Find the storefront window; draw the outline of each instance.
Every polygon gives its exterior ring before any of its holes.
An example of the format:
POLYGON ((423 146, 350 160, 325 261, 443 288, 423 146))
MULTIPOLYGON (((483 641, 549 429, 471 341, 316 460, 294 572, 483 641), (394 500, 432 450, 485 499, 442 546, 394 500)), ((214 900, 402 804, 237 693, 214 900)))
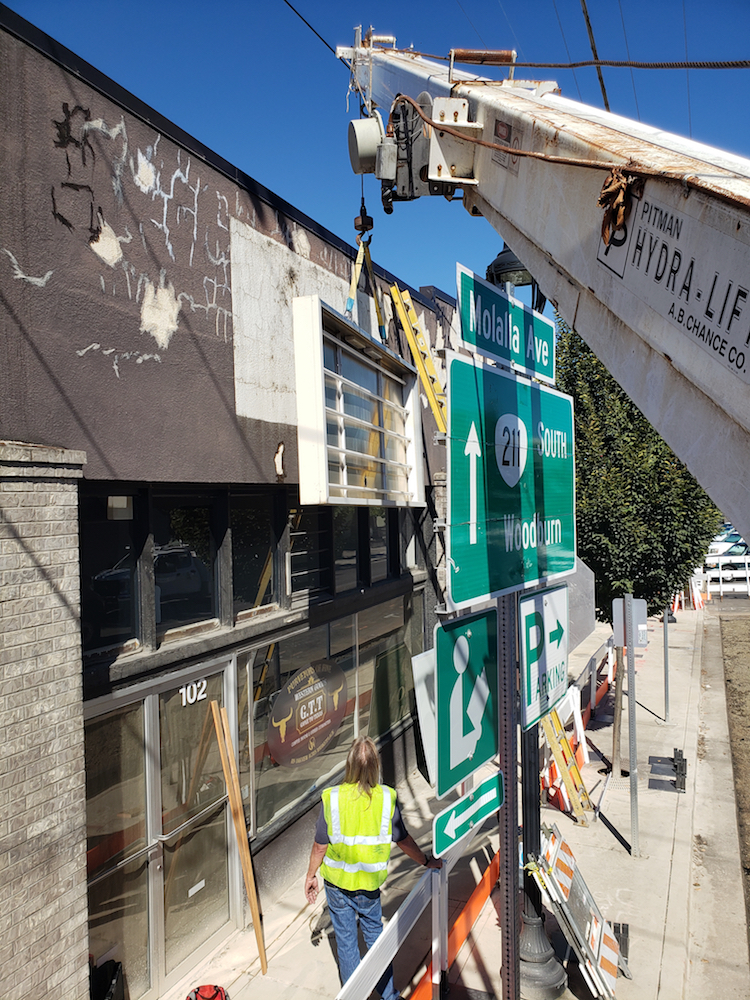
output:
POLYGON ((374 583, 386 579, 389 574, 388 518, 388 512, 384 507, 368 508, 369 549, 370 563, 370 582, 374 583))
POLYGON ((359 613, 243 654, 239 659, 240 782, 248 825, 256 834, 275 821, 310 806, 311 794, 339 775, 354 736, 366 733, 376 738, 385 734, 413 711, 410 627, 404 616, 404 598, 400 597, 359 613), (251 807, 253 781, 255 815, 251 807))
POLYGON ((413 695, 413 678, 411 664, 412 652, 404 616, 404 598, 398 598, 358 613, 360 699, 362 708, 360 715, 360 731, 376 739, 387 732, 412 711, 413 695))
POLYGON ((290 540, 290 557, 291 589, 292 595, 302 595, 313 596, 322 592, 331 592, 331 555, 329 511, 318 508, 310 508, 291 511, 290 540))
POLYGON ((233 604, 235 614, 270 603, 274 601, 273 559, 275 548, 275 540, 272 529, 272 497, 263 494, 255 496, 233 496, 231 510, 232 551, 233 604))
POLYGON ((211 618, 215 616, 214 549, 210 526, 212 509, 208 506, 189 505, 161 497, 154 505, 154 561, 156 616, 157 630, 162 631, 211 618))
POLYGON ((136 636, 136 565, 137 557, 133 516, 135 497, 111 497, 103 496, 80 496, 81 608, 81 632, 84 651, 119 645, 136 636))
POLYGON ((349 507, 334 507, 332 512, 333 520, 333 533, 335 580, 336 592, 340 593, 355 588, 359 581, 359 546, 358 509, 349 507))
POLYGON ((252 714, 256 815, 256 830, 260 830, 304 801, 310 790, 325 782, 325 778, 343 764, 353 737, 355 681, 352 620, 348 619, 349 625, 337 630, 335 652, 329 644, 329 625, 322 626, 255 651, 248 656, 247 667, 252 670, 254 695, 252 714))

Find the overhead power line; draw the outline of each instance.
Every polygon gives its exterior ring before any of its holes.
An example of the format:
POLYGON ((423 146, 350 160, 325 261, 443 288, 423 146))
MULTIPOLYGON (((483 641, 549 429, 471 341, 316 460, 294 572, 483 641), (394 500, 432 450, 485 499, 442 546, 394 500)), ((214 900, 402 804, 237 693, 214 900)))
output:
POLYGON ((590 60, 564 63, 560 62, 515 62, 515 67, 540 68, 551 68, 574 69, 585 67, 599 67, 628 68, 649 70, 696 69, 745 69, 750 68, 750 60, 714 61, 681 61, 659 62, 644 62, 629 60, 605 60, 594 59, 590 60))
POLYGON ((336 51, 318 32, 295 7, 287 0, 283 0, 286 4, 304 23, 316 36, 334 55, 336 55, 336 51))
MULTIPOLYGON (((618 0, 620 12, 627 57, 630 61, 630 54, 625 23, 624 14, 622 8, 622 0, 618 0)), ((635 80, 632 67, 630 69, 630 73, 634 96, 637 117, 640 122, 640 114, 635 84, 635 80)))
POLYGON ((590 21, 586 4, 586 0, 581 0, 581 5, 585 20, 589 37, 592 53, 597 70, 597 73, 603 97, 604 107, 609 112, 610 108, 603 77, 600 66, 592 27, 590 21))

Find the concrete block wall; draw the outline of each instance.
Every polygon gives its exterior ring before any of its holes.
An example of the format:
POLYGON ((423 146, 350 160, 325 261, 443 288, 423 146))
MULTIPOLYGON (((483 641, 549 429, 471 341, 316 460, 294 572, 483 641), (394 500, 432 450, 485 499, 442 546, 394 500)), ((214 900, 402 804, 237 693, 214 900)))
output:
POLYGON ((63 997, 81 1000, 88 996, 88 944, 86 876, 86 810, 80 626, 78 519, 78 481, 86 458, 83 452, 0 441, 0 996, 5 1000, 40 1000, 63 997))

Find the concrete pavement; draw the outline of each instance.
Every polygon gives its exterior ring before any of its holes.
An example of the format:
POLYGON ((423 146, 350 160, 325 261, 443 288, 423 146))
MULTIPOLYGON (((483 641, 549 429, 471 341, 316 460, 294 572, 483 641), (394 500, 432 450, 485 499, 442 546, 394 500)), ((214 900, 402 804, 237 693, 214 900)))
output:
MULTIPOLYGON (((719 623, 714 606, 703 612, 678 611, 676 624, 669 625, 669 724, 664 718, 663 625, 656 619, 649 619, 649 648, 637 651, 636 674, 639 857, 632 856, 630 778, 605 777, 612 754, 612 696, 605 697, 587 730, 592 756, 581 772, 592 799, 601 806, 600 819, 584 827, 551 806, 542 807, 542 823, 555 823, 573 851, 579 868, 605 919, 628 925, 631 980, 617 979, 617 1000, 746 1000, 750 993, 747 926, 741 879, 733 776, 727 726, 719 623), (688 762, 686 792, 678 794, 649 758, 672 757, 675 748, 682 749, 688 762)), ((295 882, 275 905, 265 907, 264 927, 269 973, 262 977, 252 930, 237 932, 186 981, 169 993, 165 1000, 182 1000, 199 981, 224 984, 233 1000, 316 1000, 337 995, 339 982, 328 917, 321 896, 316 907, 305 907, 300 883, 295 882)), ((452 1000, 482 1000, 487 996, 501 997, 499 888, 494 890, 449 973, 452 1000)), ((488 822, 450 878, 451 911, 458 914, 497 849, 497 829, 488 822)), ((398 789, 409 829, 421 845, 429 849, 432 815, 446 804, 436 802, 422 776, 416 771, 398 789)), ((394 963, 396 984, 407 997, 423 971, 431 943, 430 911, 422 918, 394 963)), ((391 915, 423 872, 395 850, 383 899, 386 916, 391 915)), ((569 674, 575 678, 609 631, 601 626, 570 656, 569 674)), ((567 998, 590 996, 570 959, 567 998)), ((546 926, 557 952, 564 959, 567 945, 550 913, 546 926)), ((622 726, 622 769, 628 769, 627 697, 622 726)))

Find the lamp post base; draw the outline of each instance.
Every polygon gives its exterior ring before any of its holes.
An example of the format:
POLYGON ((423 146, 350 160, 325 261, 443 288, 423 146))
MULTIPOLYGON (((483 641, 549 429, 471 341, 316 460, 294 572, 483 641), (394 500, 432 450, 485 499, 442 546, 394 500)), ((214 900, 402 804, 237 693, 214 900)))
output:
POLYGON ((556 1000, 566 990, 568 982, 567 973, 558 959, 546 935, 541 917, 524 914, 522 916, 522 926, 519 944, 520 958, 520 992, 523 1000, 556 1000))

